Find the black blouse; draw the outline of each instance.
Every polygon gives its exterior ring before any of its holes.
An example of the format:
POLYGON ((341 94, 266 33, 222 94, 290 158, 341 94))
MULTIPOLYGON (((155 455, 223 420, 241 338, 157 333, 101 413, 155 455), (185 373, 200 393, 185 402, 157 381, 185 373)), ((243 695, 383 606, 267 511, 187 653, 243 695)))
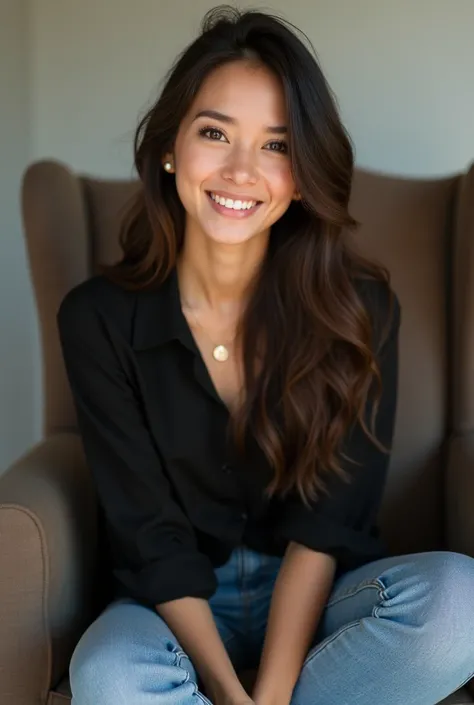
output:
MULTIPOLYGON (((181 309, 176 269, 164 284, 149 291, 130 292, 97 275, 73 288, 62 301, 57 317, 61 344, 87 460, 93 474, 107 530, 106 536, 118 592, 150 605, 186 596, 209 598, 217 588, 214 568, 224 563, 239 543, 272 555, 282 555, 290 540, 337 558, 336 575, 388 554, 375 523, 385 482, 389 458, 370 441, 357 424, 344 443, 344 453, 359 464, 343 463, 353 479, 348 484, 334 474, 324 476, 331 496, 324 495, 308 510, 295 492, 284 499, 265 499, 263 491, 273 474, 256 443, 245 461, 239 460, 227 433, 229 411, 216 391, 181 309)), ((397 389, 399 305, 396 299, 390 333, 379 355, 383 387, 376 429, 379 440, 388 448, 392 441, 397 389)), ((375 345, 389 312, 388 287, 378 282, 364 282, 361 291, 373 322, 375 345)))

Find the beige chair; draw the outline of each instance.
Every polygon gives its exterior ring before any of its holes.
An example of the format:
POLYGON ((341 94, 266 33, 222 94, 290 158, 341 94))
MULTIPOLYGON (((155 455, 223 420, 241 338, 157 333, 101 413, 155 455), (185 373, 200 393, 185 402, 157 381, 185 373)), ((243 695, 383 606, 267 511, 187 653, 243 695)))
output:
MULTIPOLYGON (((59 349, 55 317, 61 299, 69 289, 95 272, 98 261, 111 262, 118 256, 117 231, 120 209, 135 185, 79 176, 57 162, 46 161, 34 164, 25 173, 22 198, 26 240, 42 338, 45 403, 44 438, 0 477, 0 705, 57 705, 69 702, 68 663, 79 637, 104 604, 95 496, 76 430, 73 407, 59 349)), ((394 554, 446 548, 474 555, 474 213, 474 167, 466 174, 431 180, 402 179, 358 171, 354 180, 352 212, 362 224, 358 237, 364 250, 389 266, 402 306, 400 393, 393 460, 380 518, 382 529, 394 554)), ((444 703, 474 703, 466 687, 444 703)))

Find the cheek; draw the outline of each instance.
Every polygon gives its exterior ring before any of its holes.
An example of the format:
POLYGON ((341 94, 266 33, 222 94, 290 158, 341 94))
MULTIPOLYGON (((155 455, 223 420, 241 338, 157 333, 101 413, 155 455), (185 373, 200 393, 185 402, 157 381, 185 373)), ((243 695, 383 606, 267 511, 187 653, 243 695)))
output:
POLYGON ((177 157, 177 173, 183 184, 186 182, 188 187, 198 187, 219 168, 219 161, 217 151, 206 149, 200 142, 194 141, 186 145, 185 144, 177 157))
POLYGON ((282 163, 273 165, 268 170, 267 177, 268 182, 272 191, 273 198, 276 200, 291 200, 295 190, 295 185, 289 161, 282 163))
POLYGON ((212 171, 212 164, 210 163, 209 156, 197 143, 181 145, 181 149, 176 149, 176 187, 181 201, 186 210, 191 213, 195 213, 197 192, 201 190, 201 186, 212 171))

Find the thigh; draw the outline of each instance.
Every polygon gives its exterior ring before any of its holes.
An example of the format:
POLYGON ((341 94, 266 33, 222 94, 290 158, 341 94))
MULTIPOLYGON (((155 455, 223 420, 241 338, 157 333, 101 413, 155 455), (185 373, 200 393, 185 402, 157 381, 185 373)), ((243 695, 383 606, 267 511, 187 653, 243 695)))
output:
POLYGON ((385 584, 380 576, 386 571, 396 567, 400 562, 405 560, 404 556, 389 557, 368 563, 339 577, 334 583, 319 621, 313 644, 318 643, 324 639, 350 623, 372 615, 380 600, 381 594, 385 588, 385 584))
POLYGON ((326 604, 317 629, 315 639, 309 651, 293 694, 292 705, 303 705, 316 701, 322 705, 379 702, 388 705, 411 702, 415 705, 440 702, 471 679, 474 671, 474 560, 467 555, 446 551, 434 551, 386 558, 365 565, 340 577, 335 583, 326 604))
POLYGON ((430 592, 434 610, 437 602, 442 603, 446 596, 446 592, 452 592, 451 583, 457 583, 459 589, 464 582, 472 583, 474 561, 467 556, 446 551, 433 551, 387 557, 367 564, 343 575, 335 582, 318 625, 313 646, 351 623, 367 617, 380 616, 382 600, 384 602, 383 613, 385 617, 395 616, 402 607, 401 601, 411 595, 412 599, 430 592))

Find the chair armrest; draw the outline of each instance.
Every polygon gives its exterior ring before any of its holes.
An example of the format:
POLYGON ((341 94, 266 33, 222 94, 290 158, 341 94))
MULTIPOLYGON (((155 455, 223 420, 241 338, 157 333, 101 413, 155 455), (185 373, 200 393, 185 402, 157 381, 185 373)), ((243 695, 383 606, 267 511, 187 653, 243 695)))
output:
POLYGON ((97 508, 94 489, 86 464, 79 436, 71 432, 53 436, 35 446, 0 476, 0 701, 14 705, 45 702, 50 689, 67 671, 72 652, 81 634, 92 619, 94 584, 97 548, 97 508))
POLYGON ((466 434, 453 436, 449 442, 447 471, 445 477, 446 517, 446 546, 448 550, 459 552, 474 557, 474 431, 466 434))

